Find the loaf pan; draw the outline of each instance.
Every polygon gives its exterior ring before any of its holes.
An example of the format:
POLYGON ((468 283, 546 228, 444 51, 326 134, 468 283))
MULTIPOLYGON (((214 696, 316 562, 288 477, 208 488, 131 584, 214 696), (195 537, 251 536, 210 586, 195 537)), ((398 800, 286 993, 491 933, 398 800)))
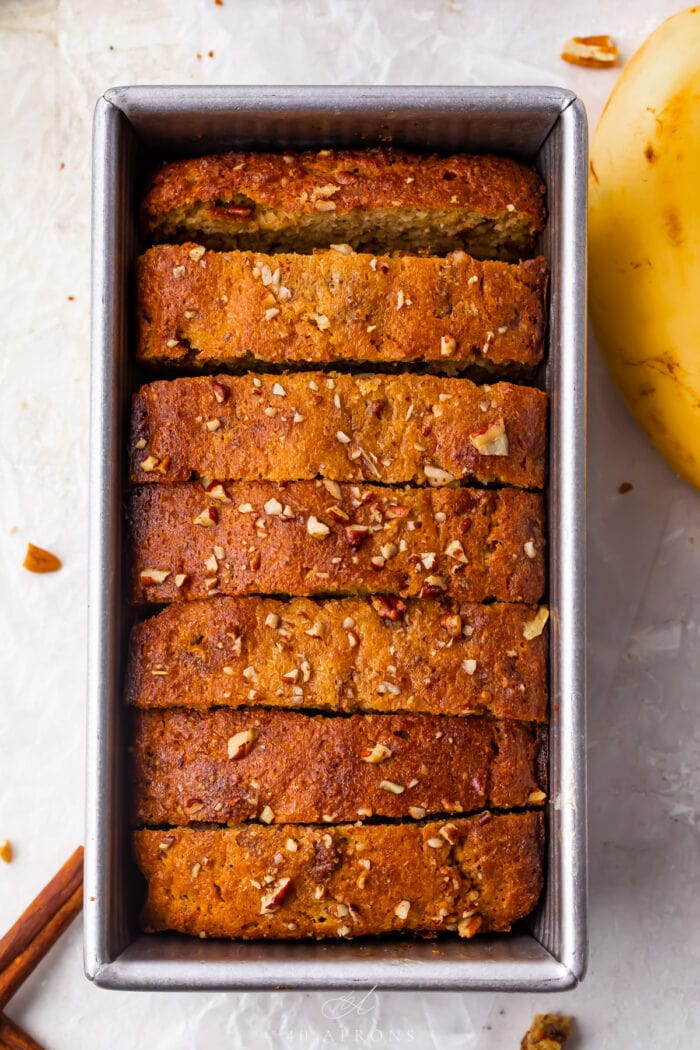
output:
POLYGON ((101 987, 128 989, 187 989, 360 988, 551 991, 571 987, 584 975, 586 950, 585 637, 585 299, 587 134, 584 107, 572 92, 549 88, 369 88, 133 87, 110 89, 96 104, 93 145, 92 377, 86 855, 85 860, 85 971, 101 987), (536 163, 547 185, 548 223, 540 246, 552 271, 547 363, 541 377, 552 398, 548 487, 551 723, 546 885, 538 910, 510 934, 463 941, 452 937, 430 941, 390 938, 359 942, 234 942, 192 939, 173 934, 143 935, 137 928, 143 885, 131 859, 125 797, 126 713, 122 692, 128 635, 133 615, 125 599, 124 503, 127 474, 125 438, 130 396, 142 378, 134 362, 133 264, 141 247, 137 208, 146 177, 163 159, 234 149, 356 147, 387 143, 424 152, 493 151, 536 163))

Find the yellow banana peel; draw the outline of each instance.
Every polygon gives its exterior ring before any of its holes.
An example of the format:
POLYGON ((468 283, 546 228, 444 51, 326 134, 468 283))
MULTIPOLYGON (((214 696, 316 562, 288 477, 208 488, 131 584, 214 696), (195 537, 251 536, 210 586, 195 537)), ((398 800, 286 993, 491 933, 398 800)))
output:
POLYGON ((590 310, 595 332, 613 378, 633 415, 671 466, 696 487, 700 489, 700 5, 669 18, 651 36, 626 66, 601 116, 591 144, 589 175, 589 270, 590 310))

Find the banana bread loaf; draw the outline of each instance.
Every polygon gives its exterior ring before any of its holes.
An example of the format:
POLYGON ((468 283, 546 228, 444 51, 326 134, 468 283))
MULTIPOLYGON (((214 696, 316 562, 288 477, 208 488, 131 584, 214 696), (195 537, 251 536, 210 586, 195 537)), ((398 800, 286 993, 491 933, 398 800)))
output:
POLYGON ((534 908, 542 888, 543 821, 541 812, 529 812, 408 824, 314 826, 249 824, 229 829, 140 830, 133 833, 135 857, 149 887, 141 922, 146 931, 173 930, 202 937, 259 938, 351 937, 392 932, 431 933, 448 929, 468 938, 479 932, 504 931, 534 908))
POLYGON ((547 395, 538 389, 506 383, 478 387, 468 380, 414 375, 353 375, 314 372, 275 375, 212 376, 157 381, 140 388, 133 401, 131 437, 132 480, 171 483, 202 475, 211 479, 293 481, 323 476, 336 481, 437 484, 467 479, 536 488, 544 484, 547 395))
POLYGON ((535 236, 544 226, 543 183, 533 168, 504 157, 484 155, 425 156, 388 148, 275 154, 240 152, 199 157, 167 164, 155 173, 144 198, 143 215, 154 242, 193 240, 211 247, 306 251, 343 242, 363 251, 424 250, 440 254, 460 247, 479 258, 519 259, 532 254, 535 236))
POLYGON ((531 636, 539 613, 536 607, 519 604, 483 604, 407 599, 375 594, 369 599, 348 598, 323 601, 295 598, 288 602, 252 597, 174 603, 132 629, 127 682, 127 700, 142 709, 181 706, 200 710, 221 706, 237 708, 251 703, 250 693, 254 686, 254 703, 268 707, 334 711, 425 712, 446 715, 487 713, 494 717, 545 723, 547 715, 546 663, 547 630, 531 636))
MULTIPOLYGON (((249 820, 279 823, 340 823, 369 818, 417 818, 444 813, 464 813, 488 807, 502 809, 542 804, 546 796, 546 729, 509 721, 416 714, 367 714, 344 717, 313 716, 290 711, 216 709, 205 712, 174 708, 133 712, 131 756, 132 819, 134 826, 185 825, 193 821, 234 825, 249 820)), ((302 681, 302 672, 290 665, 290 673, 302 681)))
POLYGON ((462 252, 450 253, 446 258, 411 256, 398 257, 357 254, 347 247, 308 255, 205 252, 204 246, 192 244, 154 246, 139 259, 137 274, 137 357, 157 365, 178 364, 240 368, 260 361, 267 365, 320 364, 343 361, 383 368, 421 362, 433 370, 450 374, 473 365, 485 370, 533 369, 543 357, 547 268, 543 257, 512 265, 500 262, 479 262, 462 252))
POLYGON ((542 495, 519 490, 421 489, 344 485, 329 481, 284 483, 260 482, 211 483, 206 491, 199 482, 134 486, 130 495, 133 600, 163 602, 219 595, 270 594, 299 595, 387 593, 404 597, 437 597, 443 594, 467 601, 490 599, 536 603, 542 595, 544 582, 542 495))

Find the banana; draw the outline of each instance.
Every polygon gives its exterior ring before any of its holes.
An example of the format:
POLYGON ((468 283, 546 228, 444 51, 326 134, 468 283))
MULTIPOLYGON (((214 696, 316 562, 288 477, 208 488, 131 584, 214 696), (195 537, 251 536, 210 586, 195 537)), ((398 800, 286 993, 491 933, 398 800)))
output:
POLYGON ((669 464, 695 487, 700 488, 700 7, 692 7, 668 19, 649 38, 624 69, 601 116, 591 144, 589 172, 589 303, 594 329, 611 374, 631 412, 669 464))

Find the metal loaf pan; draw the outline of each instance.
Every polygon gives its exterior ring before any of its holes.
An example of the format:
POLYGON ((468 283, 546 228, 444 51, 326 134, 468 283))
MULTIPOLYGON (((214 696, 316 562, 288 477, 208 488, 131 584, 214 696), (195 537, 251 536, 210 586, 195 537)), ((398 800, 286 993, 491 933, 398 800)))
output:
POLYGON ((97 103, 94 128, 92 380, 86 870, 85 891, 85 970, 102 987, 144 989, 364 988, 549 991, 571 987, 584 975, 586 952, 585 653, 585 295, 587 134, 584 107, 572 92, 548 88, 380 88, 129 87, 110 90, 97 103), (124 495, 127 475, 124 437, 130 395, 140 378, 133 360, 133 263, 139 250, 138 203, 146 175, 163 159, 237 148, 268 149, 361 146, 387 142, 427 152, 495 151, 535 162, 547 183, 549 219, 541 246, 552 271, 547 365, 542 378, 551 395, 550 472, 548 485, 551 722, 546 889, 537 912, 511 934, 464 941, 454 938, 425 941, 396 938, 357 942, 231 942, 139 933, 137 923, 142 886, 131 860, 125 813, 125 711, 122 695, 127 636, 133 613, 124 599, 124 495))

